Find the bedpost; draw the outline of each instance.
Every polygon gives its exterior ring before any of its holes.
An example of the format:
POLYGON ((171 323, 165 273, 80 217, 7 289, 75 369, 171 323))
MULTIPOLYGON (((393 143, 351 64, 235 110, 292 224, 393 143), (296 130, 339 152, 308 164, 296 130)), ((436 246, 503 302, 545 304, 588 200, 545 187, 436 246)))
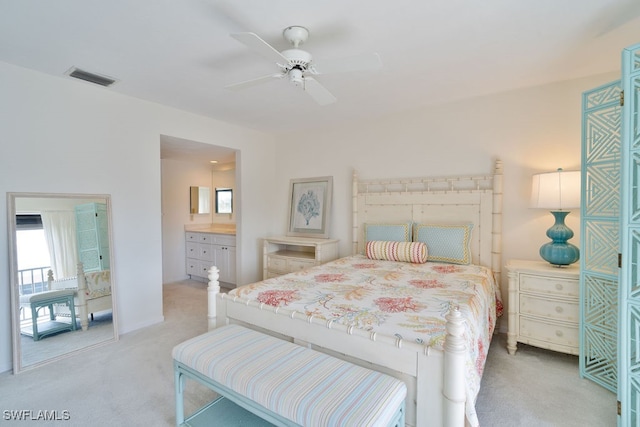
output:
POLYGON ((492 268, 497 285, 501 288, 501 275, 502 253, 502 222, 503 200, 503 164, 500 159, 496 159, 493 180, 493 212, 492 235, 492 268))
POLYGON ((208 271, 208 279, 209 279, 207 291, 208 291, 208 329, 210 330, 215 328, 216 324, 216 302, 217 296, 220 292, 219 280, 219 270, 216 266, 212 266, 208 271))
POLYGON ((79 302, 78 306, 79 310, 80 320, 82 330, 85 331, 88 329, 88 316, 89 316, 86 298, 87 297, 86 293, 87 287, 86 279, 83 267, 83 263, 79 262, 77 265, 77 274, 78 290, 77 295, 79 302))
POLYGON ((53 272, 52 269, 49 269, 47 273, 47 290, 51 291, 52 290, 52 284, 54 280, 53 272))
POLYGON ((357 171, 354 170, 352 177, 352 241, 353 247, 352 251, 352 255, 358 254, 358 226, 359 228, 358 219, 358 182, 357 171))
POLYGON ((444 359, 443 372, 444 376, 443 389, 443 426, 448 427, 456 427, 465 425, 465 403, 466 399, 465 378, 465 354, 464 323, 465 321, 457 307, 454 307, 446 317, 446 337, 444 347, 444 359))

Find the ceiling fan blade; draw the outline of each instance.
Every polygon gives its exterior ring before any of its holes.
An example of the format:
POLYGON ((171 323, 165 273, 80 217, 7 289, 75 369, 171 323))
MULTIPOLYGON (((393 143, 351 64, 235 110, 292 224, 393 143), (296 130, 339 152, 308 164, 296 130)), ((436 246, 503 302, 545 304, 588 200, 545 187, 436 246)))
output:
POLYGON ((382 62, 378 53, 368 53, 344 58, 327 60, 323 60, 318 63, 314 62, 311 71, 314 74, 323 74, 345 72, 350 72, 372 70, 376 70, 382 68, 382 62))
POLYGON ((332 94, 323 86, 316 80, 311 77, 305 77, 303 89, 320 105, 326 105, 337 102, 337 100, 333 94, 332 94))
POLYGON ((264 83, 274 79, 279 79, 283 78, 285 74, 281 73, 277 73, 275 74, 271 74, 263 76, 253 79, 233 84, 227 85, 226 84, 225 88, 231 90, 240 90, 249 87, 264 83))
POLYGON ((287 58, 256 34, 251 32, 245 32, 241 33, 232 33, 231 36, 265 58, 274 62, 285 65, 289 62, 287 58))

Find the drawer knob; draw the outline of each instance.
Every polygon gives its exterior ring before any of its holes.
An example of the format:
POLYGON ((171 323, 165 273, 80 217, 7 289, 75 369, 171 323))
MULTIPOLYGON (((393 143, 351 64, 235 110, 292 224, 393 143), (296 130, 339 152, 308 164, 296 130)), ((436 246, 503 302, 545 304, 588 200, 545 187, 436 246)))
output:
POLYGON ((556 283, 555 288, 556 286, 556 289, 560 291, 563 290, 563 285, 560 283, 556 283))
POLYGON ((563 307, 559 306, 557 306, 555 310, 556 310, 557 313, 562 313, 563 311, 563 307))
POLYGON ((556 330, 556 335, 557 337, 561 337, 563 336, 563 332, 560 330, 556 330))

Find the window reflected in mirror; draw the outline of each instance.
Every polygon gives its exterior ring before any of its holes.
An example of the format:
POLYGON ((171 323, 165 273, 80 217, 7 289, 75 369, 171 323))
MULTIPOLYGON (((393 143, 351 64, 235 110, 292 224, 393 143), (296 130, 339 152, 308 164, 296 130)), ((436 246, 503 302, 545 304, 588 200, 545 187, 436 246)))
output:
POLYGON ((230 214, 232 213, 232 188, 216 188, 215 192, 216 194, 215 212, 223 214, 225 213, 230 214))

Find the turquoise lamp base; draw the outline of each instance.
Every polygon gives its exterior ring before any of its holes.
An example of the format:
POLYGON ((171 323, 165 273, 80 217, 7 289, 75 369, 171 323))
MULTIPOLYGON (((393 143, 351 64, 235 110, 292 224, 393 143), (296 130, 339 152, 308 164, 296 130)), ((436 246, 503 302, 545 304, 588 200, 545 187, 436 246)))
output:
POLYGON ((558 266, 566 266, 574 263, 579 260, 579 249, 574 245, 567 242, 574 234, 572 230, 565 225, 564 220, 569 213, 568 211, 551 211, 555 218, 555 223, 552 227, 548 229, 546 235, 553 240, 545 244, 540 249, 540 255, 543 259, 551 264, 558 266))

